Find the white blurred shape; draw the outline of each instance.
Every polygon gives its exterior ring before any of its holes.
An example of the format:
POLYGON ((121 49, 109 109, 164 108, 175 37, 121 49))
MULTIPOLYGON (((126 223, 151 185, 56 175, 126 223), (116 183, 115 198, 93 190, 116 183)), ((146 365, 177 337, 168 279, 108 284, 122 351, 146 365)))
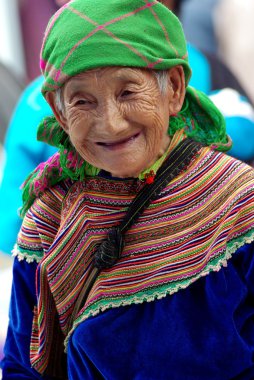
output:
POLYGON ((25 77, 25 67, 23 49, 22 36, 18 8, 18 0, 0 0, 0 60, 14 71, 21 78, 25 77))

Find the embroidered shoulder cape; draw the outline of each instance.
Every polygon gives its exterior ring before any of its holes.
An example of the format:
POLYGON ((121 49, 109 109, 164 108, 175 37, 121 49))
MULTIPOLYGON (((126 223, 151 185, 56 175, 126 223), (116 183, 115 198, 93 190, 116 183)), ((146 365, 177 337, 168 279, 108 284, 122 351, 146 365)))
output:
POLYGON ((165 297, 187 287, 201 277, 226 265, 231 256, 238 248, 254 239, 254 212, 253 208, 254 192, 253 184, 254 176, 253 169, 235 159, 207 148, 202 148, 193 162, 161 192, 159 199, 153 201, 127 233, 122 257, 114 267, 101 272, 90 293, 85 305, 72 326, 70 320, 76 300, 90 273, 95 245, 103 239, 111 228, 119 223, 136 193, 144 185, 140 180, 117 180, 97 177, 81 182, 65 181, 47 191, 41 198, 37 200, 27 214, 19 235, 16 253, 20 259, 35 260, 39 262, 37 277, 38 306, 35 310, 31 346, 31 363, 41 373, 45 368, 53 339, 54 315, 58 315, 62 332, 67 341, 72 331, 84 320, 110 308, 151 301, 165 297))

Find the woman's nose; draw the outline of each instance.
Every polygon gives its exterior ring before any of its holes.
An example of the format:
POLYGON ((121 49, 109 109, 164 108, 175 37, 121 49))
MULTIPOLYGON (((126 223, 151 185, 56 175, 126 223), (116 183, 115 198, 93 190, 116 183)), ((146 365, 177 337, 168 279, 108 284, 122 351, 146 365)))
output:
POLYGON ((126 122, 120 109, 120 106, 115 102, 111 101, 106 103, 103 107, 101 111, 100 120, 100 126, 104 132, 115 134, 119 134, 123 130, 126 128, 126 122))

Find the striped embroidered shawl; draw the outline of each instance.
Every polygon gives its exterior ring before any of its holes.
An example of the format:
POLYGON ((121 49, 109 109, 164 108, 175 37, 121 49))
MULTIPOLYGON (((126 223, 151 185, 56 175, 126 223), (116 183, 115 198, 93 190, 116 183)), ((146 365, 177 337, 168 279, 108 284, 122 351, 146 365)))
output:
POLYGON ((159 199, 153 201, 127 233, 122 257, 114 267, 101 272, 90 293, 85 305, 72 326, 69 323, 76 299, 88 276, 91 269, 95 244, 103 239, 111 227, 116 225, 123 217, 137 191, 143 186, 143 182, 138 180, 113 180, 95 177, 82 182, 66 181, 45 192, 43 196, 36 201, 26 216, 19 236, 16 254, 21 258, 40 261, 37 274, 38 288, 38 304, 35 310, 31 349, 31 363, 41 374, 46 366, 53 337, 52 330, 54 313, 58 313, 61 329, 67 341, 68 337, 75 327, 86 319, 110 308, 150 301, 167 296, 187 287, 200 278, 227 265, 227 261, 238 248, 254 239, 254 173, 252 168, 230 157, 207 148, 202 148, 195 160, 161 192, 159 199))

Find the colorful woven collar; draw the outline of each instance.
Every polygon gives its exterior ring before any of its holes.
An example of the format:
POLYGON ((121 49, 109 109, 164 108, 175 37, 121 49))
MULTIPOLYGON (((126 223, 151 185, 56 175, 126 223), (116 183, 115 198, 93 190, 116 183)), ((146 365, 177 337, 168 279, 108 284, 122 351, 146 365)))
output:
MULTIPOLYGON (((31 363, 39 372, 43 372, 47 364, 50 347, 54 339, 54 313, 58 313, 61 329, 66 339, 77 325, 90 317, 110 308, 153 300, 164 297, 188 286, 203 276, 220 269, 240 246, 254 239, 253 180, 253 169, 225 155, 203 148, 198 158, 162 191, 160 198, 152 203, 126 235, 126 243, 122 257, 113 268, 102 271, 91 291, 83 309, 72 327, 69 323, 78 294, 85 283, 90 271, 95 244, 103 239, 111 228, 121 220, 135 194, 133 180, 117 181, 100 178, 92 178, 82 182, 76 182, 69 190, 64 203, 61 227, 51 247, 39 266, 38 279, 40 294, 38 308, 35 312, 31 351, 31 363)), ((44 201, 43 215, 46 212, 44 201)))

